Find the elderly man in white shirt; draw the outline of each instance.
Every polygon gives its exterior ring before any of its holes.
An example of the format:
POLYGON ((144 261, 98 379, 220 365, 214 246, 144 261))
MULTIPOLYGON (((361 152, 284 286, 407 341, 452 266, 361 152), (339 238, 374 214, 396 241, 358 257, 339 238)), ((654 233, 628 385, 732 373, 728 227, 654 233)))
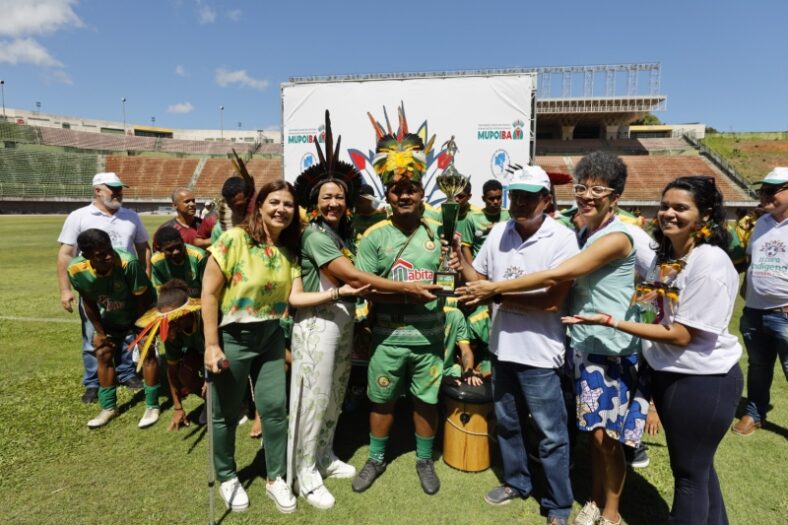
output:
MULTIPOLYGON (((137 213, 122 206, 124 185, 115 172, 97 173, 92 182, 94 196, 92 204, 73 211, 67 218, 58 239, 60 246, 57 257, 57 271, 61 304, 66 311, 72 312, 75 298, 67 275, 68 263, 77 255, 77 238, 83 231, 93 228, 101 229, 109 234, 113 246, 136 254, 150 277, 150 248, 148 244, 148 234, 137 213)), ((81 398, 84 403, 92 403, 97 401, 98 383, 96 358, 92 343, 93 329, 85 314, 80 301, 79 310, 82 326, 83 343, 82 348, 84 370, 83 381, 85 392, 81 398)), ((116 370, 120 383, 125 386, 137 389, 142 387, 142 383, 135 373, 131 352, 123 352, 116 370)))

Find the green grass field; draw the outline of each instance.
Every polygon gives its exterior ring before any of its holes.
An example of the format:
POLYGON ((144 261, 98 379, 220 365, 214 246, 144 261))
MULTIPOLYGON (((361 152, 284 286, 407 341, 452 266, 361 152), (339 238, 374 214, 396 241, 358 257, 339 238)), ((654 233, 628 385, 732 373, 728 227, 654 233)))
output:
POLYGON ((773 132, 771 133, 724 133, 708 134, 701 142, 721 156, 740 174, 751 182, 763 179, 765 175, 775 167, 788 165, 788 132, 773 132))
MULTIPOLYGON (((84 406, 79 400, 81 385, 80 332, 76 314, 68 314, 60 308, 55 271, 56 240, 64 217, 0 217, 0 236, 7 247, 0 253, 0 421, 0 522, 11 524, 191 524, 207 522, 207 455, 204 429, 195 424, 174 434, 165 431, 172 413, 165 398, 161 422, 141 432, 136 425, 144 407, 141 396, 119 388, 119 401, 125 413, 102 430, 89 431, 85 423, 98 412, 96 405, 84 406)), ((365 494, 352 493, 348 480, 330 480, 326 483, 338 500, 334 510, 317 511, 301 500, 294 515, 279 515, 263 489, 264 460, 257 441, 247 438, 249 424, 238 429, 237 456, 240 477, 249 490, 251 505, 248 513, 227 515, 217 492, 217 520, 224 524, 258 523, 360 523, 364 524, 429 523, 465 524, 541 523, 538 501, 533 498, 495 509, 482 501, 484 492, 499 482, 494 469, 478 474, 461 473, 437 461, 442 487, 436 497, 423 494, 416 479, 412 426, 403 411, 398 418, 390 449, 395 457, 383 477, 365 494)), ((767 427, 747 439, 728 434, 721 445, 716 463, 732 524, 780 524, 788 513, 788 445, 788 385, 777 369, 771 395, 775 405, 767 427)), ((623 499, 622 515, 628 524, 664 524, 672 497, 672 481, 663 434, 649 440, 651 465, 644 470, 630 471, 623 499)), ((366 413, 362 410, 342 417, 335 444, 338 454, 360 468, 367 452, 366 413)), ((575 466, 572 475, 577 511, 589 493, 589 464, 584 440, 575 448, 575 466)), ((184 404, 195 421, 202 402, 191 396, 184 404)), ((163 216, 145 217, 149 231, 165 220, 163 216)), ((731 327, 737 334, 739 305, 731 327)))

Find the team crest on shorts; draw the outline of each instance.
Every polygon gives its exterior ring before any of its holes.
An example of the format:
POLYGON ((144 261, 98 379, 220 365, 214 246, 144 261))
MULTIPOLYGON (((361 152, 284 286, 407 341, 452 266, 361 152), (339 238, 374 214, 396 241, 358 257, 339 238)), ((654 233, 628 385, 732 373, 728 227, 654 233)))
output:
POLYGON ((425 250, 429 251, 433 251, 435 248, 435 244, 433 241, 429 240, 427 240, 424 244, 424 246, 425 250))
POLYGON ((382 388, 388 388, 390 384, 390 380, 387 376, 383 375, 379 375, 377 379, 377 384, 382 388))

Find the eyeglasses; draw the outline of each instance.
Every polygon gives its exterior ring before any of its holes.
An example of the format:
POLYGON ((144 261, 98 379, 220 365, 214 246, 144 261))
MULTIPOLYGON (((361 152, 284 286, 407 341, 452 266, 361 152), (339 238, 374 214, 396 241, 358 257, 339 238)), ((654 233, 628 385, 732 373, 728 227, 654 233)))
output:
POLYGON ((770 197, 775 195, 787 189, 788 189, 788 185, 783 184, 779 186, 773 185, 764 185, 758 190, 758 194, 762 196, 770 197))
POLYGON ((616 190, 612 188, 601 186, 594 186, 588 187, 582 184, 576 184, 573 186, 573 190, 576 197, 585 197, 588 193, 591 198, 600 198, 615 192, 616 190))

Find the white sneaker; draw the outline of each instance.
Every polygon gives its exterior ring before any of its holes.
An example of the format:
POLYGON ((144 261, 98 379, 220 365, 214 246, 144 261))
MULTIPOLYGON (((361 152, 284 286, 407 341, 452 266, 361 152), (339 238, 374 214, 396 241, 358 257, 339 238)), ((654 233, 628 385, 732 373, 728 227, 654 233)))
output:
POLYGON ((340 460, 332 453, 329 457, 328 463, 324 465, 320 463, 318 465, 318 469, 321 475, 324 479, 331 478, 344 479, 353 478, 356 474, 356 469, 355 467, 340 460))
POLYGON ((105 425, 112 419, 117 416, 117 410, 113 409, 102 409, 98 415, 94 418, 88 421, 87 426, 92 429, 96 429, 105 425))
POLYGON ((142 429, 150 426, 154 424, 158 421, 160 413, 160 409, 158 407, 154 408, 146 407, 143 415, 138 424, 138 427, 142 429))
POLYGON ((249 501, 248 496, 237 477, 220 483, 220 492, 227 508, 234 512, 242 512, 248 509, 249 505, 249 501))
POLYGON ((239 420, 237 426, 239 426, 243 425, 249 421, 249 419, 247 415, 243 415, 239 420))
POLYGON ((335 503, 335 499, 328 489, 323 485, 321 485, 308 494, 303 495, 307 502, 314 507, 320 509, 329 509, 333 507, 335 503))
POLYGON ((266 493, 275 503, 277 510, 283 513, 293 513, 296 509, 297 501, 288 485, 281 477, 277 477, 273 483, 266 482, 266 493))
POLYGON ((600 517, 601 515, 601 511, 593 501, 588 501, 576 516, 573 522, 574 525, 595 525, 600 517))

